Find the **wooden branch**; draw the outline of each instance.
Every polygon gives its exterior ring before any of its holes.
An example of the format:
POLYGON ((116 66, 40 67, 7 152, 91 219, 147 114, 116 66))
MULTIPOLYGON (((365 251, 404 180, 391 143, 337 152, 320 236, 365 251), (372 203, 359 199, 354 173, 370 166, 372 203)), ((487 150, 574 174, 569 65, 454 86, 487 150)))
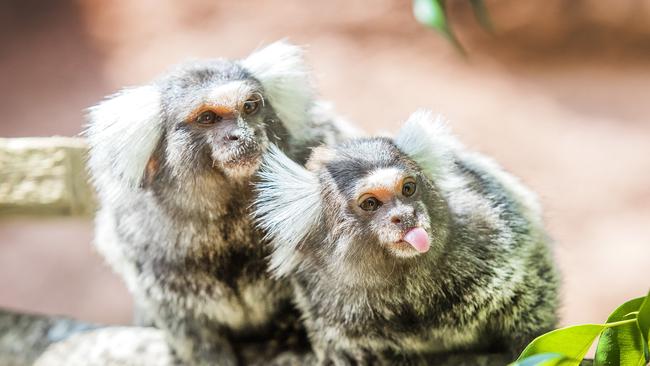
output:
POLYGON ((118 327, 110 327, 102 329, 80 333, 66 340, 55 343, 45 350, 42 355, 33 362, 34 366, 66 365, 71 366, 103 366, 118 365, 141 366, 155 365, 162 366, 178 366, 167 344, 162 331, 152 328, 118 327))
POLYGON ((21 215, 90 216, 96 207, 93 189, 89 183, 85 164, 87 146, 83 139, 64 137, 46 137, 44 138, 0 138, 0 217, 10 215, 21 215))
MULTIPOLYGON (((155 365, 160 366, 178 366, 163 331, 155 328, 128 326, 106 326, 90 324, 64 317, 23 313, 0 308, 0 366, 48 366, 55 365, 78 366, 105 366, 118 365, 141 366, 155 365)), ((457 352, 437 357, 433 355, 424 360, 424 365, 481 366, 504 366, 511 362, 512 356, 504 353, 483 354, 468 352, 457 352)), ((240 357, 241 364, 256 366, 268 365, 276 348, 269 342, 260 340, 236 344, 236 351, 240 357)), ((279 358, 274 358, 274 365, 316 365, 313 353, 286 352, 279 358)), ((580 366, 592 366, 592 360, 584 360, 580 366)))
MULTIPOLYGON (((34 366, 60 365, 77 366, 104 366, 117 365, 144 366, 152 365, 167 366, 177 366, 171 350, 168 346, 162 331, 154 328, 126 327, 113 326, 89 331, 77 334, 63 341, 54 343, 47 348, 34 362, 34 366)), ((242 365, 260 366, 269 364, 290 366, 297 365, 317 365, 316 359, 311 354, 294 354, 290 352, 283 354, 281 358, 276 358, 272 364, 269 358, 264 356, 264 345, 249 345, 240 350, 242 365)), ((511 357, 499 353, 480 355, 475 355, 470 352, 457 352, 438 359, 424 360, 415 364, 422 365, 485 366, 507 366, 511 361, 511 357)), ((593 360, 583 360, 579 366, 593 366, 593 360)))

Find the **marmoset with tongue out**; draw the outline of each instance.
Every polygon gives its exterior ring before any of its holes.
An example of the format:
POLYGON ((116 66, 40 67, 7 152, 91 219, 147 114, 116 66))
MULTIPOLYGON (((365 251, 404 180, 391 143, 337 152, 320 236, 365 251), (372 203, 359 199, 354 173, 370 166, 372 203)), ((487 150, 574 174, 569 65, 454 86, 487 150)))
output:
POLYGON ((350 140, 339 145, 315 148, 305 168, 291 161, 279 149, 271 149, 264 161, 257 187, 256 214, 259 226, 268 233, 272 243, 271 267, 275 275, 290 278, 319 364, 330 365, 397 364, 439 364, 458 365, 503 364, 513 359, 526 343, 556 325, 558 279, 536 198, 521 183, 487 158, 464 148, 450 133, 442 122, 436 121, 428 111, 418 111, 412 115, 394 139, 380 137, 350 140))

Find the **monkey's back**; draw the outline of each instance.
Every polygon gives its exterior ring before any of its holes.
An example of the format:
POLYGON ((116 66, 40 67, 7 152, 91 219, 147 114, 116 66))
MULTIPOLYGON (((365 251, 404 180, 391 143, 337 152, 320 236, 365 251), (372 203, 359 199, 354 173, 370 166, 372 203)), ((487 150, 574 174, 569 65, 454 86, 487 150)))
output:
POLYGON ((450 250, 445 262, 450 274, 447 278, 460 293, 457 300, 466 305, 458 315, 462 319, 474 317, 481 326, 481 336, 516 352, 536 336, 553 328, 557 321, 559 276, 552 253, 551 241, 544 227, 541 209, 534 194, 515 177, 505 171, 491 159, 475 152, 459 151, 455 164, 456 182, 451 185, 456 187, 448 192, 448 200, 453 219, 450 250))

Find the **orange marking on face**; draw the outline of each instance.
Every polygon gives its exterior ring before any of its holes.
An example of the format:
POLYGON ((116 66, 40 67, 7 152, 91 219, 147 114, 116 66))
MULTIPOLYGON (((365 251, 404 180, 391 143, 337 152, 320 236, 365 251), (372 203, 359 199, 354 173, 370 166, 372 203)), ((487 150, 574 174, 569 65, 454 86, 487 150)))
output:
POLYGON ((192 123, 203 113, 207 111, 211 111, 226 120, 229 119, 233 119, 236 117, 237 113, 236 109, 228 106, 220 105, 203 104, 192 112, 187 120, 188 123, 192 123))
POLYGON ((381 201, 385 202, 392 199, 395 196, 401 193, 404 180, 404 172, 396 168, 380 168, 369 173, 362 181, 358 189, 360 193, 358 196, 360 197, 367 194, 371 194, 381 201))
POLYGON ((394 194, 391 190, 384 187, 377 187, 365 191, 362 195, 362 197, 365 196, 371 195, 383 202, 387 202, 393 198, 394 194))

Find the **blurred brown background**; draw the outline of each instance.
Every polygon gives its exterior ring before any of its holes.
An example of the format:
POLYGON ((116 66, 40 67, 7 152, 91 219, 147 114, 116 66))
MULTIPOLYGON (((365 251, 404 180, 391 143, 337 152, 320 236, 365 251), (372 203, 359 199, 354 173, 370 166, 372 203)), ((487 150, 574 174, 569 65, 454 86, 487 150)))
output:
MULTIPOLYGON (((477 25, 466 0, 450 0, 451 21, 470 56, 465 61, 442 37, 414 22, 410 0, 352 1, 348 0, 218 1, 209 0, 75 1, 2 0, 0 6, 0 137, 74 135, 81 131, 82 110, 121 87, 146 82, 176 62, 197 57, 241 57, 262 45, 287 36, 292 42, 309 45, 309 59, 323 97, 335 103, 337 110, 370 132, 393 131, 417 107, 427 107, 446 115, 465 144, 491 155, 538 192, 545 207, 548 226, 557 243, 555 252, 564 274, 563 323, 602 322, 610 310, 628 298, 643 295, 650 287, 650 88, 650 0, 499 0, 487 1, 497 32, 491 36, 477 25)), ((0 220, 0 306, 70 315, 91 321, 128 323, 132 304, 126 290, 91 248, 92 222, 52 219, 36 221, 17 218, 0 220)))

